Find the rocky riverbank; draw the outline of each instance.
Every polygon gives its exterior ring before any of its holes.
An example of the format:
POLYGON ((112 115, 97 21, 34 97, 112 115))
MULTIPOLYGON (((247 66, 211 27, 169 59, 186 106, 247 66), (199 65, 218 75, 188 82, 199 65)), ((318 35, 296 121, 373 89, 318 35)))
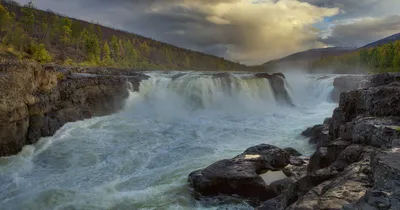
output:
MULTIPOLYGON (((313 126, 302 133, 310 138, 310 143, 315 145, 316 151, 310 158, 302 157, 292 149, 281 149, 271 145, 261 145, 250 148, 235 158, 219 161, 205 168, 189 174, 189 183, 196 193, 201 196, 214 196, 225 195, 242 197, 261 210, 289 209, 293 210, 332 209, 360 210, 367 209, 400 209, 400 82, 400 74, 388 73, 355 80, 351 79, 353 85, 362 80, 362 86, 358 85, 351 87, 359 89, 341 93, 339 106, 334 112, 332 118, 325 119, 324 124, 313 126)), ((338 87, 340 82, 348 79, 337 79, 338 87)))
POLYGON ((109 69, 79 68, 67 68, 56 66, 45 66, 33 63, 27 63, 13 62, 0 64, 0 156, 4 156, 16 154, 21 150, 23 146, 37 142, 40 137, 51 136, 61 127, 66 123, 96 116, 100 116, 110 114, 115 112, 122 108, 125 100, 128 96, 127 80, 133 84, 133 88, 137 90, 142 79, 147 79, 146 75, 125 71, 121 71, 111 74, 109 69))

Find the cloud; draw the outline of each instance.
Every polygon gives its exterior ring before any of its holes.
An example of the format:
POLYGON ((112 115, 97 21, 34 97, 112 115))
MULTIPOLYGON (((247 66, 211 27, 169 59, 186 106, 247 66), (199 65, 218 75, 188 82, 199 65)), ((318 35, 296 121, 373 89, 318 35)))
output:
POLYGON ((357 46, 359 47, 375 41, 380 39, 400 32, 400 16, 395 15, 393 16, 378 18, 371 18, 371 17, 352 20, 340 21, 336 22, 334 27, 332 29, 331 35, 322 40, 327 44, 335 46, 357 46))
POLYGON ((365 17, 378 17, 395 15, 399 14, 400 4, 400 0, 300 0, 300 1, 309 3, 320 7, 339 8, 340 12, 334 19, 340 20, 347 19, 351 19, 365 17))
POLYGON ((87 0, 83 1, 77 0, 36 0, 35 4, 40 8, 45 9, 49 8, 55 11, 75 17, 98 22, 105 25, 120 28, 172 44, 221 56, 248 64, 257 64, 292 53, 310 48, 325 46, 318 39, 319 32, 312 26, 327 17, 335 15, 340 11, 336 8, 326 8, 295 0, 282 0, 278 1, 268 0, 140 0, 87 0))

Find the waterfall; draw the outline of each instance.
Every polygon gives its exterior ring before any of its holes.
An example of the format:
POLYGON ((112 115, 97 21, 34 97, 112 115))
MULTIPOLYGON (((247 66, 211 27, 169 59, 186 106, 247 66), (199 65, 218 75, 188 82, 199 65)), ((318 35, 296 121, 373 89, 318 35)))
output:
MULTIPOLYGON (((210 74, 191 74, 189 73, 184 75, 180 74, 169 77, 153 77, 148 80, 142 81, 140 85, 139 94, 144 98, 148 100, 158 100, 159 103, 164 99, 163 103, 167 103, 168 98, 175 103, 181 102, 186 108, 197 109, 215 107, 222 107, 238 105, 260 105, 266 107, 271 106, 275 106, 279 103, 276 99, 276 88, 273 88, 271 82, 267 79, 255 77, 251 75, 218 74, 214 75, 210 74)), ((280 90, 280 92, 286 92, 286 90, 280 90)))
POLYGON ((134 88, 132 83, 128 81, 127 80, 127 85, 126 83, 128 90, 128 91, 133 92, 134 92, 134 88))

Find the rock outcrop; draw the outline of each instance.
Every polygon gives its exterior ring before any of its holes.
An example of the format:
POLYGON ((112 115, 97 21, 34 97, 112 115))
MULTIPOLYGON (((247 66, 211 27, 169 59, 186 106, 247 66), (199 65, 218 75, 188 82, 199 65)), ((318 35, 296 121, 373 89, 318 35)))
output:
MULTIPOLYGON (((115 112, 124 106, 124 99, 128 97, 127 80, 127 76, 115 76, 107 75, 74 73, 71 69, 64 69, 60 67, 52 66, 44 66, 32 63, 8 63, 0 65, 0 156, 4 156, 16 154, 21 150, 23 146, 37 142, 40 137, 51 136, 62 126, 66 123, 96 116, 100 116, 110 114, 115 112)), ((137 77, 133 81, 139 83, 141 78, 137 77)))
POLYGON ((334 79, 334 89, 332 95, 332 100, 335 102, 339 102, 341 93, 344 92, 355 90, 360 88, 364 88, 370 86, 371 80, 370 82, 371 77, 366 75, 353 75, 351 76, 344 76, 338 77, 334 79))
MULTIPOLYGON (((327 145, 323 147, 318 147, 316 153, 311 157, 306 177, 322 170, 336 170, 338 174, 322 183, 314 184, 314 188, 299 196, 294 203, 284 203, 281 197, 278 209, 386 209, 400 209, 400 187, 400 150, 399 146, 400 132, 400 104, 400 86, 398 82, 400 78, 400 74, 392 73, 373 75, 365 84, 369 87, 341 93, 339 107, 335 109, 332 118, 325 121, 323 125, 318 125, 314 128, 329 127, 329 140, 327 145)), ((302 134, 318 139, 317 142, 323 141, 324 136, 320 137, 321 129, 314 129, 310 128, 302 134)), ((275 200, 266 203, 275 202, 275 200)))
POLYGON ((254 75, 256 76, 254 77, 268 79, 274 92, 275 98, 278 102, 286 103, 292 106, 294 106, 294 105, 291 98, 287 88, 288 88, 285 83, 285 78, 284 74, 280 73, 269 74, 267 73, 259 73, 254 75))

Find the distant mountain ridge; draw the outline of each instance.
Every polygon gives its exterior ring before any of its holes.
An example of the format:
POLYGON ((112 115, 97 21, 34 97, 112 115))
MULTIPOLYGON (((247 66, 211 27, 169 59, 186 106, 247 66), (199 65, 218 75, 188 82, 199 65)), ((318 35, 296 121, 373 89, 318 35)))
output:
POLYGON ((315 62, 328 57, 345 55, 351 53, 364 49, 376 47, 386 44, 392 43, 396 41, 400 40, 400 33, 398 33, 371 43, 359 48, 355 47, 333 47, 312 49, 292 54, 288 56, 282 58, 269 61, 263 64, 264 68, 269 71, 273 71, 279 68, 288 68, 292 67, 309 69, 312 68, 314 62, 315 62))
POLYGON ((327 48, 320 48, 307 50, 305 51, 292 54, 283 58, 270 61, 263 64, 266 69, 271 70, 277 68, 293 66, 306 68, 310 65, 315 61, 319 60, 325 57, 332 56, 340 55, 351 52, 356 50, 358 48, 352 47, 329 47, 327 48))
POLYGON ((400 33, 396 33, 398 34, 395 34, 385 38, 379 40, 371 43, 360 48, 361 49, 369 48, 374 47, 380 46, 381 45, 390 43, 400 40, 400 33))

